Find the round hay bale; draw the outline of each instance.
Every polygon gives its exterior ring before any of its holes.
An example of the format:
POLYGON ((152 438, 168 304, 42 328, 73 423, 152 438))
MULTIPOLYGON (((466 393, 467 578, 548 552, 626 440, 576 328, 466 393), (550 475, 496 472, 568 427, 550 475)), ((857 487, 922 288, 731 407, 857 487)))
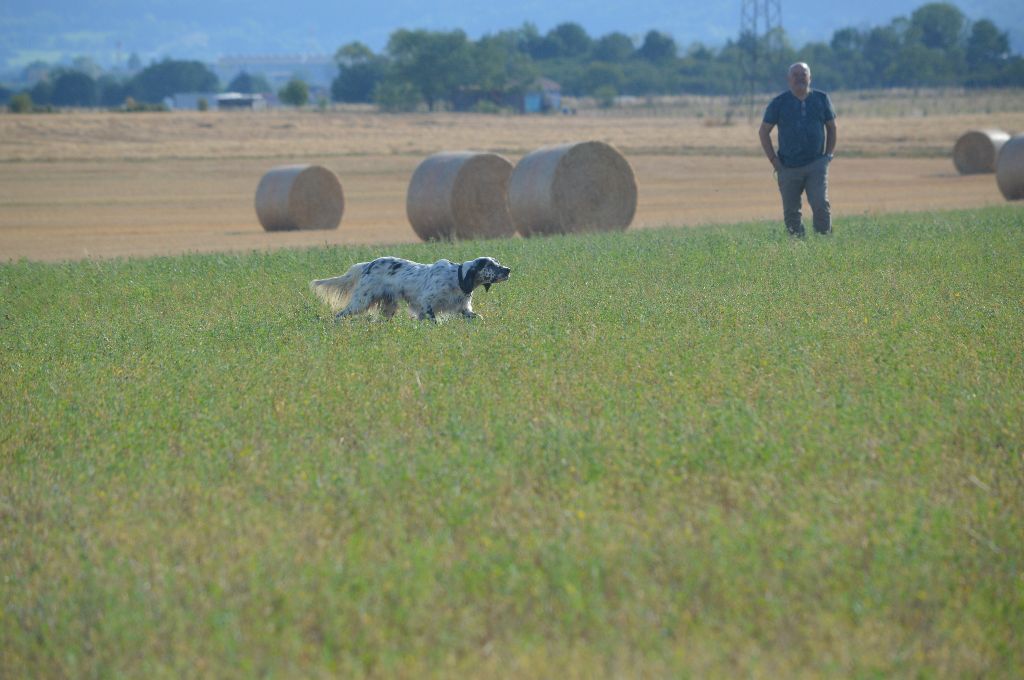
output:
POLYGON ((610 145, 595 141, 539 148, 522 158, 516 166, 509 183, 509 205, 513 221, 520 234, 526 236, 595 231, 625 230, 634 218, 637 202, 637 187, 633 169, 625 158, 610 145))
POLYGON ((416 234, 426 241, 460 239, 510 237, 515 231, 508 209, 507 197, 508 183, 514 166, 505 157, 492 153, 468 151, 454 151, 434 154, 420 163, 410 181, 407 194, 407 216, 416 234))
POLYGON ((264 175, 258 186, 255 197, 255 209, 260 222, 266 231, 294 230, 324 230, 337 228, 344 212, 344 197, 341 184, 337 176, 327 168, 314 165, 289 165, 274 167, 264 175))
POLYGON ((956 168, 960 174, 978 174, 995 172, 997 159, 1001 148, 1010 138, 1009 134, 1001 130, 992 129, 970 130, 957 140, 953 149, 953 160, 956 168))
POLYGON ((1007 200, 1019 200, 1024 199, 1024 134, 1012 138, 1003 145, 998 158, 996 170, 996 176, 998 187, 1007 200))

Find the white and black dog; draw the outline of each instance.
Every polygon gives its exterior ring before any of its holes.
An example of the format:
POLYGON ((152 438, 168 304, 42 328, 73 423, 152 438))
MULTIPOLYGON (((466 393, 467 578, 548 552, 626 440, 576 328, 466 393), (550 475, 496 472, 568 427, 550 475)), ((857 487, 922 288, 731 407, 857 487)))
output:
POLYGON ((471 308, 473 290, 482 284, 487 291, 490 285, 507 280, 511 270, 501 265, 494 258, 483 257, 457 264, 444 259, 432 264, 423 264, 395 257, 382 257, 372 261, 355 264, 344 275, 310 282, 311 290, 334 310, 336 320, 365 312, 375 304, 379 305, 381 315, 386 319, 395 315, 400 299, 408 302, 410 314, 420 320, 429 319, 436 322, 436 313, 456 312, 469 319, 480 318, 471 308))

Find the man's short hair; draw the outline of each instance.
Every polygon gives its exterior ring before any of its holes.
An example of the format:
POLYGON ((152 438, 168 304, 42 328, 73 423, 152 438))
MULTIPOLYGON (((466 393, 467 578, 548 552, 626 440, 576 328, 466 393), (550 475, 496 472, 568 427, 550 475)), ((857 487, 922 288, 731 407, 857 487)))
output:
POLYGON ((789 68, 790 72, 797 67, 800 67, 810 72, 810 66, 805 62, 796 62, 791 64, 789 68))

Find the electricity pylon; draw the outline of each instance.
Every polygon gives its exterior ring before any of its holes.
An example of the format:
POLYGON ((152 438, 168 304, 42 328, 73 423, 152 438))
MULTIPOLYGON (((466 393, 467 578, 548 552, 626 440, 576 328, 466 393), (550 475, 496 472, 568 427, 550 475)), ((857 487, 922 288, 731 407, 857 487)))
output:
POLYGON ((754 116, 754 97, 759 85, 764 77, 763 68, 782 47, 781 0, 741 0, 741 20, 739 46, 741 63, 750 118, 754 116))

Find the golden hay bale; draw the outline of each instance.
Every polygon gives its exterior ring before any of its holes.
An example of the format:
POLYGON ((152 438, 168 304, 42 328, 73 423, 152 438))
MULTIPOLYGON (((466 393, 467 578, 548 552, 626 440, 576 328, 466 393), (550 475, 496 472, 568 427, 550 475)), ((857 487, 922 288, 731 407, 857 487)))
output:
POLYGON ((996 176, 998 187, 1007 200, 1019 200, 1024 199, 1024 134, 1012 138, 1003 145, 998 158, 996 170, 996 176))
POLYGON ((468 151, 454 151, 434 154, 420 163, 410 181, 407 194, 407 216, 416 234, 426 241, 439 240, 508 237, 516 232, 507 205, 507 189, 513 166, 505 157, 492 153, 468 151))
POLYGON ((953 149, 953 160, 956 168, 960 174, 978 174, 995 172, 997 158, 1001 147, 1010 139, 1010 135, 1002 130, 990 129, 968 131, 958 139, 953 149))
POLYGON ((602 142, 592 141, 540 148, 523 157, 516 166, 509 183, 509 207, 516 227, 523 236, 599 231, 625 230, 634 218, 637 202, 637 187, 634 172, 627 160, 614 148, 602 142))
POLYGON ((293 230, 316 230, 337 228, 344 212, 344 197, 341 184, 337 176, 325 167, 312 165, 289 165, 274 167, 264 175, 258 186, 255 197, 255 208, 260 222, 266 231, 293 230))

